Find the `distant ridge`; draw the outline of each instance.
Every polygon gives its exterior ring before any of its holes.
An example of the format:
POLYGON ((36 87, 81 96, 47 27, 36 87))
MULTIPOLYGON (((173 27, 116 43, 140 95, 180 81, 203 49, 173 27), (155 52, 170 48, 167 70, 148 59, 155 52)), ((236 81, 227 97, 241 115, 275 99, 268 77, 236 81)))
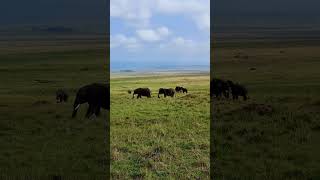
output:
POLYGON ((74 29, 72 28, 61 26, 50 26, 48 27, 33 27, 30 29, 34 32, 41 32, 56 33, 70 33, 74 31, 74 29))
POLYGON ((120 72, 136 72, 133 70, 120 70, 120 72))

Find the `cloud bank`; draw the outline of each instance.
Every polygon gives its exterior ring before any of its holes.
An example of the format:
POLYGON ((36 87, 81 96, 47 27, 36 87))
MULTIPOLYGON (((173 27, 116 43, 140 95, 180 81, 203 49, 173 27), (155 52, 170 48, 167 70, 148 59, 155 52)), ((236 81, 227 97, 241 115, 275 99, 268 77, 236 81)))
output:
POLYGON ((210 0, 122 0, 111 0, 110 4, 111 26, 111 60, 119 61, 127 58, 123 54, 128 53, 128 59, 133 57, 134 53, 136 57, 140 56, 151 61, 157 59, 153 56, 160 56, 167 59, 189 59, 189 61, 193 59, 195 64, 198 63, 201 58, 209 63, 210 44, 209 40, 210 32, 210 0))

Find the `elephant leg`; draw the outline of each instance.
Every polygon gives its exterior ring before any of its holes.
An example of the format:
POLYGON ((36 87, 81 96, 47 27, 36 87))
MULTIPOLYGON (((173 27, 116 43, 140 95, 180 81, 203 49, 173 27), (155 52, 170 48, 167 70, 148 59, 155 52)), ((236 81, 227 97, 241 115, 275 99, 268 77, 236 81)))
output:
POLYGON ((224 97, 227 98, 227 94, 228 93, 224 92, 224 97))
POLYGON ((97 117, 100 116, 100 107, 98 105, 95 109, 95 114, 97 117))
POLYGON ((247 96, 245 94, 243 97, 244 102, 245 101, 247 100, 247 96))
POLYGON ((89 105, 86 115, 86 118, 88 118, 93 114, 94 108, 92 105, 89 105))
POLYGON ((217 99, 220 99, 221 94, 219 92, 217 95, 217 99))

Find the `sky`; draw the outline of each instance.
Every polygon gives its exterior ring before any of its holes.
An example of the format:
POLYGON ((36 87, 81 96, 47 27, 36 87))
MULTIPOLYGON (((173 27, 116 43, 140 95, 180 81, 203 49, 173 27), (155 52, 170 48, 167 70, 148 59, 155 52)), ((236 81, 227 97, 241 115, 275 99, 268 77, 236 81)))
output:
POLYGON ((55 25, 76 26, 78 27, 90 25, 95 26, 102 29, 106 22, 109 9, 109 5, 108 0, 1 0, 0 13, 0 28, 4 26, 9 26, 38 25, 55 25))
POLYGON ((319 0, 262 0, 240 0, 242 1, 236 0, 216 0, 212 3, 215 15, 228 14, 256 14, 254 15, 262 14, 266 14, 270 15, 275 14, 285 14, 295 16, 295 15, 316 14, 320 14, 319 10, 320 2, 319 0))
POLYGON ((215 25, 222 24, 246 23, 252 25, 257 24, 264 25, 269 24, 274 26, 277 25, 291 25, 298 26, 302 24, 316 25, 320 25, 320 13, 319 9, 320 5, 320 0, 215 0, 211 2, 212 8, 211 7, 213 19, 215 25))
POLYGON ((267 22, 275 23, 281 19, 281 23, 290 23, 295 25, 299 25, 304 23, 315 24, 320 24, 320 0, 314 0, 199 0, 83 0, 1 0, 0 13, 0 28, 9 25, 34 25, 38 24, 53 25, 82 26, 98 24, 97 28, 103 30, 106 21, 108 22, 107 12, 110 8, 111 48, 111 66, 124 65, 131 66, 159 64, 160 65, 167 65, 176 64, 180 65, 197 64, 208 64, 209 54, 209 30, 211 23, 213 28, 216 24, 229 22, 233 23, 241 21, 248 24, 253 23, 248 19, 256 19, 253 21, 264 24, 267 22), (212 18, 210 18, 210 5, 211 7, 212 18))
POLYGON ((122 68, 120 67, 137 68, 161 66, 163 67, 172 66, 206 65, 209 67, 210 45, 209 41, 210 33, 210 0, 119 0, 110 0, 110 37, 111 59, 111 68, 122 68))

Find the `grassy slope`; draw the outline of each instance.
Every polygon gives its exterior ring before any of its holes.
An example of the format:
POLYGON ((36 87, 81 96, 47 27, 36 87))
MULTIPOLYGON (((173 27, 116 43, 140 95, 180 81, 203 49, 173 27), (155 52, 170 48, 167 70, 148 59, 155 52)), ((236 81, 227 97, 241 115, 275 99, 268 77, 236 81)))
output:
POLYGON ((320 70, 320 53, 317 45, 308 42, 298 43, 273 43, 269 45, 262 42, 247 43, 243 41, 241 46, 236 46, 220 42, 221 46, 214 50, 213 75, 220 78, 229 79, 245 84, 249 90, 249 95, 251 99, 247 102, 234 102, 226 100, 214 101, 213 111, 215 120, 212 135, 216 154, 213 163, 215 177, 219 179, 261 179, 318 179, 320 175, 319 167, 320 161, 318 140, 320 136, 320 117, 318 113, 320 109, 320 70), (259 103, 273 108, 275 112, 259 115, 256 110, 244 107, 254 103, 259 103), (239 51, 249 54, 249 59, 236 60, 232 57, 239 51), (249 71, 251 67, 256 67, 256 71, 249 71), (285 53, 280 53, 281 49, 285 53))
POLYGON ((111 77, 111 174, 114 179, 121 179, 136 178, 140 177, 148 179, 156 179, 160 178, 165 179, 173 178, 177 179, 196 178, 207 179, 209 176, 209 113, 209 74, 170 74, 166 75, 152 75, 120 77, 111 77), (157 90, 161 87, 174 87, 177 85, 182 85, 187 87, 189 91, 188 95, 184 94, 179 94, 174 98, 157 98, 157 90), (151 88, 153 98, 132 99, 132 95, 128 94, 127 90, 137 88, 138 87, 147 87, 151 88))
MULTIPOLYGON (((105 159, 105 139, 104 122, 103 117, 105 120, 108 114, 104 113, 101 118, 91 121, 83 118, 86 109, 85 106, 81 108, 77 118, 71 120, 72 105, 77 89, 83 85, 94 82, 106 82, 106 68, 105 51, 101 48, 94 48, 85 50, 81 49, 73 48, 71 43, 63 49, 52 51, 49 48, 45 51, 38 52, 36 47, 32 50, 25 51, 16 49, 9 52, 15 52, 8 54, 2 53, 0 56, 1 61, 0 72, 0 80, 2 84, 0 88, 0 142, 1 146, 0 153, 0 175, 26 175, 41 176, 49 174, 72 175, 76 175, 87 174, 101 176, 105 175, 105 170, 102 163, 105 159), (59 88, 65 88, 71 96, 67 104, 56 104, 55 99, 55 91, 59 88)), ((38 48, 43 50, 43 45, 38 48)))

